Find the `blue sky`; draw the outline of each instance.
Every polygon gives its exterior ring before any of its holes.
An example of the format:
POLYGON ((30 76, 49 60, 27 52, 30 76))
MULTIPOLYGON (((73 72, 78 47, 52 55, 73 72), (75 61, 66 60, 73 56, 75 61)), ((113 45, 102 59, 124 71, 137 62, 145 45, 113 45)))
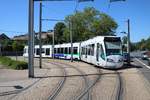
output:
MULTIPOLYGON (((119 32, 123 31, 127 31, 127 25, 126 20, 129 18, 131 22, 131 41, 135 42, 138 41, 143 38, 147 39, 150 35, 150 27, 149 29, 150 23, 150 12, 149 14, 150 8, 150 0, 126 0, 126 2, 117 2, 111 3, 110 8, 108 7, 109 3, 109 0, 96 0, 93 2, 87 2, 81 3, 79 4, 77 9, 81 11, 86 7, 94 7, 98 10, 102 12, 104 12, 112 16, 118 24, 119 26, 117 30, 117 35, 121 36, 125 36, 119 32)), ((27 33, 28 29, 28 0, 1 0, 0 3, 0 33, 5 32, 9 37, 13 37, 13 36, 22 34, 27 33)), ((67 15, 75 13, 74 12, 74 10, 76 2, 74 1, 69 1, 67 2, 43 2, 43 18, 45 18, 64 19, 67 15)), ((39 6, 39 2, 35 2, 35 27, 35 31, 38 31, 39 6)), ((53 28, 56 22, 47 21, 43 21, 43 31, 45 31, 53 28)))

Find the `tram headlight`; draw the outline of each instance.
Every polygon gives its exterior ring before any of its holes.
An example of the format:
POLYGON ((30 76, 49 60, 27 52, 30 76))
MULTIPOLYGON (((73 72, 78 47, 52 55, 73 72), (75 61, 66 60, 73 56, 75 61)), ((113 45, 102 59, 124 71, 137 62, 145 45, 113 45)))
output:
POLYGON ((110 62, 114 62, 114 60, 109 58, 107 58, 107 61, 110 62))
POLYGON ((123 62, 123 59, 119 59, 119 62, 123 62))

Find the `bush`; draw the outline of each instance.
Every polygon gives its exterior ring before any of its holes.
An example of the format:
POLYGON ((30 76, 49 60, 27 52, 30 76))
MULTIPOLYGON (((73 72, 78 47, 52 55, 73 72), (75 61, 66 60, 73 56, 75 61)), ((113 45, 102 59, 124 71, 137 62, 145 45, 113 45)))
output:
POLYGON ((1 55, 0 59, 0 63, 4 65, 6 65, 6 67, 13 69, 20 70, 27 69, 28 68, 28 64, 27 63, 22 61, 18 61, 12 60, 13 59, 6 57, 2 57, 1 55))

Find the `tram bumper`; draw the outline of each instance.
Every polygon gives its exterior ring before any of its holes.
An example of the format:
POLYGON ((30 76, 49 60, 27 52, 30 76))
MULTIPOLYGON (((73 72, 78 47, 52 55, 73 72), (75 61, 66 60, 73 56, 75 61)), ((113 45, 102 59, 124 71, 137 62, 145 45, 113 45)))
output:
POLYGON ((106 68, 114 69, 121 68, 123 66, 123 62, 107 62, 105 66, 106 66, 106 68))

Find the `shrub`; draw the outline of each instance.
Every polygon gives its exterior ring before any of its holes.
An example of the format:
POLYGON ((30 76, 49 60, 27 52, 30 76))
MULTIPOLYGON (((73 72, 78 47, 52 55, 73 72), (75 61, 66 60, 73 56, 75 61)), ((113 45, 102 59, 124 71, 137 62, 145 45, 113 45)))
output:
POLYGON ((28 66, 26 62, 18 61, 14 62, 13 61, 12 68, 15 69, 20 70, 27 69, 28 66))
POLYGON ((6 65, 6 67, 13 69, 20 70, 27 69, 28 68, 28 64, 25 62, 21 61, 17 61, 10 59, 12 58, 6 57, 2 57, 1 55, 0 59, 0 63, 4 65, 6 65))

